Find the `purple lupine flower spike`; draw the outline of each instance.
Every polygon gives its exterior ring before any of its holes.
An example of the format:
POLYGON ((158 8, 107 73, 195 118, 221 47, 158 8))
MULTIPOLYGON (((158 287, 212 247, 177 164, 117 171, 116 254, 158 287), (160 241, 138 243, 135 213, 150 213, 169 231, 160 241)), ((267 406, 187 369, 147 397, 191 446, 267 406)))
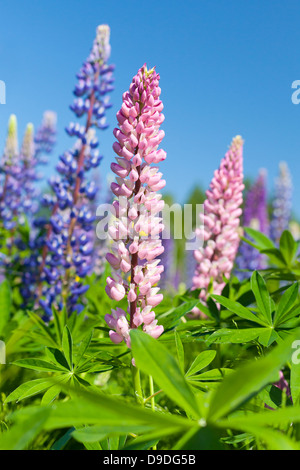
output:
POLYGON ((66 129, 67 134, 77 138, 73 147, 61 155, 57 170, 58 174, 50 179, 50 185, 53 191, 53 196, 47 195, 44 199, 44 204, 52 208, 52 214, 49 222, 46 226, 47 232, 45 244, 42 251, 41 278, 38 291, 40 304, 49 317, 52 313, 52 304, 60 309, 64 304, 69 312, 83 310, 81 298, 88 288, 83 282, 86 275, 91 272, 92 264, 93 237, 91 233, 95 219, 90 203, 96 196, 97 188, 93 180, 88 177, 89 172, 99 166, 102 158, 98 149, 99 144, 96 132, 96 128, 103 130, 107 128, 106 117, 106 112, 110 105, 108 95, 113 89, 113 81, 112 72, 114 67, 107 63, 110 52, 110 28, 106 25, 100 25, 97 29, 96 37, 90 54, 77 75, 78 81, 74 91, 75 99, 71 107, 77 118, 85 116, 85 124, 71 123, 66 129))
POLYGON ((9 232, 5 242, 5 246, 0 246, 0 278, 3 279, 4 274, 7 275, 10 271, 12 267, 13 256, 12 254, 14 242, 14 236, 15 228, 19 222, 21 211, 21 196, 22 186, 21 181, 22 169, 19 154, 17 130, 17 120, 15 115, 11 115, 9 119, 7 138, 3 154, 0 163, 0 226, 9 232))
POLYGON ((186 250, 185 255, 185 264, 186 268, 185 277, 185 281, 187 289, 191 289, 193 286, 193 277, 194 277, 197 266, 197 262, 194 256, 194 251, 192 250, 186 250))
MULTIPOLYGON (((249 190, 246 196, 243 219, 243 225, 246 227, 250 227, 268 236, 269 228, 267 205, 266 176, 266 170, 261 170, 257 180, 253 186, 249 190)), ((242 241, 236 261, 236 266, 237 270, 236 275, 241 280, 248 278, 250 276, 250 271, 262 269, 265 267, 265 257, 261 254, 256 249, 245 242, 242 241), (239 270, 247 270, 248 272, 243 272, 239 270)))
POLYGON ((279 166, 279 175, 276 180, 275 187, 275 194, 272 206, 272 214, 270 228, 270 234, 273 241, 277 244, 279 243, 279 240, 283 231, 288 229, 291 217, 292 201, 292 181, 290 173, 288 166, 286 162, 281 162, 279 166))
POLYGON ((175 245, 174 240, 171 235, 167 238, 162 238, 162 246, 164 247, 164 251, 161 255, 161 263, 164 267, 164 270, 161 275, 160 285, 161 289, 167 289, 171 287, 174 282, 174 265, 175 245))
POLYGON ((42 247, 45 242, 44 233, 39 231, 43 224, 43 219, 38 219, 35 215, 40 207, 40 190, 35 183, 43 177, 37 171, 39 165, 47 163, 48 157, 52 152, 56 142, 56 124, 57 120, 56 113, 47 110, 43 115, 42 123, 36 132, 32 142, 33 130, 27 129, 27 138, 25 133, 23 148, 24 158, 24 175, 23 175, 25 194, 24 201, 24 211, 26 215, 31 223, 31 229, 30 238, 28 243, 29 255, 21 260, 23 268, 22 275, 22 281, 20 289, 23 299, 25 307, 30 307, 36 296, 36 287, 39 276, 40 257, 42 247), (26 152, 26 145, 28 150, 26 152))
POLYGON ((246 197, 244 212, 243 221, 244 226, 249 226, 253 220, 257 219, 257 224, 261 232, 268 235, 269 227, 267 208, 267 202, 266 179, 266 170, 262 169, 259 174, 257 181, 255 183, 250 189, 246 197))
POLYGON ((45 111, 44 113, 42 122, 35 135, 34 141, 35 143, 35 157, 38 164, 46 164, 48 161, 47 155, 51 154, 56 143, 56 132, 57 116, 55 112, 51 111, 45 111))

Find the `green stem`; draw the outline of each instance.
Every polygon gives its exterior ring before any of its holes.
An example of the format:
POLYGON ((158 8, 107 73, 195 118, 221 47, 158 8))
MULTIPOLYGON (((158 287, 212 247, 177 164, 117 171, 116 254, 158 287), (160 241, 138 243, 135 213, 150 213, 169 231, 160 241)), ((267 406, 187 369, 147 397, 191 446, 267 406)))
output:
POLYGON ((141 384, 140 373, 138 368, 132 365, 131 367, 133 380, 134 391, 137 402, 143 406, 144 406, 143 392, 142 391, 141 384))
MULTIPOLYGON (((151 376, 149 376, 149 384, 151 399, 151 407, 152 411, 155 411, 155 399, 154 386, 153 377, 151 376)), ((152 448, 153 450, 157 450, 157 446, 155 444, 152 448)))

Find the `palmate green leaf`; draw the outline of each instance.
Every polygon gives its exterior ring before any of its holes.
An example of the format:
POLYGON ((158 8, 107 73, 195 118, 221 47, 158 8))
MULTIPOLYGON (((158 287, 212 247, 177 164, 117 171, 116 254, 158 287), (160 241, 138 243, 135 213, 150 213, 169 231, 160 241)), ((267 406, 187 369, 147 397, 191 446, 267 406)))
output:
POLYGON ((229 310, 234 313, 238 316, 244 319, 254 322, 263 326, 267 326, 269 324, 265 321, 264 321, 250 311, 250 310, 239 303, 228 299, 222 296, 218 295, 212 295, 212 296, 216 301, 229 310))
POLYGON ((60 350, 53 348, 46 348, 45 353, 49 360, 55 364, 60 367, 63 367, 66 371, 70 371, 70 368, 68 363, 65 357, 60 350))
POLYGON ((197 375, 188 376, 187 379, 190 384, 194 384, 196 382, 205 382, 218 381, 222 380, 228 375, 233 372, 233 369, 222 368, 220 369, 213 369, 202 373, 197 375))
POLYGON ((56 384, 58 385, 53 385, 47 390, 42 399, 41 404, 42 405, 46 406, 53 402, 58 396, 62 390, 60 385, 56 384))
POLYGON ((212 350, 206 350, 208 351, 204 351, 198 355, 186 373, 186 377, 193 376, 206 367, 213 361, 216 355, 216 351, 212 350))
POLYGON ((280 250, 276 248, 272 248, 274 249, 268 249, 260 250, 261 253, 267 255, 269 259, 272 264, 276 265, 281 268, 285 268, 286 266, 286 262, 280 250))
POLYGON ((61 324, 61 320, 59 315, 57 311, 53 305, 52 308, 52 309, 54 324, 58 344, 61 344, 62 340, 62 333, 63 329, 61 324))
POLYGON ((91 443, 85 442, 83 443, 86 449, 91 451, 95 451, 104 450, 102 446, 101 446, 99 442, 91 443))
MULTIPOLYGON (((88 426, 77 430, 72 433, 73 437, 78 441, 82 443, 93 443, 98 442, 115 434, 120 435, 126 435, 131 432, 132 425, 125 425, 122 427, 118 426, 118 432, 116 433, 112 430, 111 426, 88 426)), ((135 433, 140 433, 147 432, 149 429, 148 425, 144 426, 141 425, 140 427, 135 427, 135 433)))
POLYGON ((222 450, 223 448, 220 442, 220 430, 217 428, 209 426, 206 426, 201 428, 197 427, 191 430, 176 443, 172 450, 222 450))
POLYGON ((67 325, 66 325, 63 332, 62 344, 62 348, 66 359, 69 365, 71 371, 72 369, 73 371, 73 343, 71 334, 69 329, 67 325))
POLYGON ((43 336, 47 338, 52 347, 56 348, 60 346, 57 342, 55 338, 52 334, 50 330, 37 314, 34 313, 29 311, 28 314, 29 316, 32 320, 38 327, 43 336))
POLYGON ((85 368, 81 368, 77 370, 77 373, 85 373, 83 372, 92 373, 99 373, 108 371, 114 369, 114 365, 112 364, 105 364, 100 362, 98 363, 90 363, 85 366, 85 368))
POLYGON ((1 434, 0 445, 0 450, 23 450, 33 441, 43 428, 50 414, 51 410, 50 408, 38 408, 34 414, 27 419, 21 421, 16 424, 8 431, 1 434))
POLYGON ((280 238, 279 247, 282 254, 285 260, 287 265, 290 267, 296 253, 298 244, 295 241, 291 233, 287 230, 284 230, 280 238))
POLYGON ((294 405, 295 404, 300 405, 300 341, 296 340, 292 345, 292 351, 293 349, 291 364, 291 374, 290 381, 291 393, 294 405))
POLYGON ((75 364, 75 369, 79 366, 82 359, 83 359, 84 355, 88 349, 89 346, 91 342, 93 334, 93 331, 91 331, 83 340, 80 345, 79 350, 78 348, 78 353, 74 362, 75 364))
POLYGON ((147 438, 147 435, 143 440, 139 439, 140 438, 134 439, 127 444, 126 445, 123 450, 129 451, 130 450, 148 450, 152 448, 157 445, 159 441, 156 439, 147 438))
POLYGON ((236 429, 243 430, 245 426, 261 427, 274 426, 288 426, 292 423, 300 423, 300 406, 289 406, 287 407, 275 410, 265 410, 260 413, 240 413, 240 415, 236 417, 230 417, 224 420, 218 421, 218 426, 230 429, 236 429))
POLYGON ((212 400, 208 416, 210 421, 215 421, 227 415, 240 406, 246 401, 256 394, 268 384, 277 381, 279 377, 278 370, 290 359, 291 353, 291 346, 294 340, 298 336, 291 336, 279 345, 274 348, 267 356, 245 365, 239 368, 222 382, 220 386, 217 390, 212 400))
POLYGON ((75 429, 71 428, 59 439, 52 445, 51 450, 63 450, 63 449, 68 442, 72 439, 72 433, 74 430, 75 429))
POLYGON ((261 413, 246 414, 239 417, 230 417, 226 420, 218 421, 218 426, 228 429, 239 430, 245 431, 252 434, 257 438, 266 443, 268 448, 271 450, 299 450, 300 448, 299 443, 297 443, 280 431, 271 430, 268 426, 281 427, 287 427, 292 423, 300 423, 300 408, 291 406, 283 409, 268 411, 261 413))
POLYGON ((14 362, 13 361, 13 365, 15 365, 21 367, 38 371, 51 372, 66 372, 66 369, 60 366, 56 365, 53 364, 44 360, 30 358, 28 359, 21 359, 14 362))
POLYGON ((286 314, 291 308, 294 304, 297 298, 299 286, 297 282, 290 287, 286 290, 280 299, 278 306, 277 306, 274 318, 274 325, 279 325, 286 314))
POLYGON ((17 328, 13 331, 12 331, 11 335, 7 341, 6 344, 6 350, 7 356, 8 356, 15 353, 20 348, 25 337, 27 337, 28 333, 31 329, 33 325, 33 321, 32 320, 25 317, 23 317, 20 323, 17 328))
POLYGON ((299 450, 300 448, 299 444, 286 435, 279 431, 277 431, 267 428, 262 428, 254 426, 247 426, 246 424, 242 427, 246 432, 253 435, 257 439, 261 442, 265 444, 268 450, 299 450))
MULTIPOLYGON (((140 432, 141 427, 149 432, 153 432, 158 436, 168 435, 170 433, 183 433, 189 430, 194 423, 187 419, 182 417, 174 416, 168 413, 154 412, 129 403, 123 400, 110 397, 99 392, 97 393, 80 389, 73 389, 67 386, 62 386, 63 392, 73 395, 73 399, 66 402, 59 402, 54 406, 46 408, 51 410, 48 420, 44 425, 44 430, 50 431, 56 429, 81 426, 86 425, 95 425, 99 426, 107 432, 116 435, 130 433, 140 432)), ((28 407, 15 412, 11 417, 12 420, 17 422, 26 421, 34 417, 41 408, 37 407, 28 407)))
POLYGON ((8 281, 6 280, 5 280, 1 283, 0 288, 0 338, 3 334, 4 329, 8 322, 10 315, 12 302, 12 298, 10 285, 8 281))
POLYGON ((216 331, 206 339, 207 344, 217 343, 221 344, 222 343, 227 343, 227 344, 231 343, 235 344, 246 343, 250 342, 256 339, 265 331, 269 331, 271 329, 261 328, 235 329, 230 329, 224 328, 216 331))
POLYGON ((280 324, 280 328, 285 328, 286 323, 298 316, 300 312, 300 304, 298 304, 293 307, 287 312, 281 316, 280 324))
POLYGON ((163 345, 149 335, 139 330, 131 330, 130 336, 133 355, 137 366, 142 371, 151 376, 163 391, 176 403, 185 409, 186 412, 192 416, 199 417, 200 413, 196 399, 180 369, 175 359, 163 345))
POLYGON ((51 381, 44 379, 37 379, 25 383, 21 385, 16 389, 6 398, 5 403, 8 403, 16 401, 21 401, 21 400, 35 395, 43 391, 52 386, 53 383, 51 381))
POLYGON ((188 313, 195 307, 199 304, 199 299, 197 299, 187 302, 186 302, 179 306, 159 316, 159 323, 163 326, 165 331, 176 326, 182 317, 188 313))
POLYGON ((268 325, 273 325, 272 318, 272 307, 271 298, 268 291, 264 280, 260 274, 256 271, 254 271, 251 277, 251 286, 253 293, 254 293, 258 308, 266 320, 268 325))
POLYGON ((280 338, 277 332, 272 328, 263 328, 262 327, 261 332, 258 338, 259 343, 266 347, 268 347, 272 345, 275 341, 277 342, 280 338))
POLYGON ((255 243, 257 248, 261 250, 267 249, 271 249, 276 248, 274 244, 267 236, 260 232, 249 227, 244 227, 244 231, 253 239, 255 243))

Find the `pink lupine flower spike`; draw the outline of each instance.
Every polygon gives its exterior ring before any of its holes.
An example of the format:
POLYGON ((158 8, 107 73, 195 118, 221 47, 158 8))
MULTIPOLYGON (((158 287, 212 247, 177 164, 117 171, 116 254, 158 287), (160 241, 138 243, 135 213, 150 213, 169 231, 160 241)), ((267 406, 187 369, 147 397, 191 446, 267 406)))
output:
POLYGON ((197 237, 204 239, 204 245, 193 253, 198 264, 196 270, 193 280, 193 289, 201 289, 199 298, 205 301, 207 297, 209 288, 211 285, 211 292, 215 294, 220 294, 225 285, 224 278, 229 278, 237 252, 239 244, 239 236, 238 229, 240 222, 239 218, 242 212, 241 205, 243 201, 242 193, 244 188, 243 179, 243 141, 241 137, 237 136, 233 140, 229 149, 225 156, 222 160, 219 169, 215 171, 209 190, 206 193, 206 199, 204 203, 204 213, 200 215, 201 225, 197 232, 197 237))
POLYGON ((113 241, 111 253, 106 254, 113 271, 112 277, 107 278, 106 292, 110 298, 119 301, 127 296, 128 308, 127 313, 120 307, 104 317, 111 330, 110 337, 113 342, 118 343, 124 340, 130 348, 130 329, 142 326, 144 331, 156 339, 163 333, 163 327, 158 325, 153 309, 162 301, 163 297, 157 286, 163 269, 158 258, 164 250, 159 235, 163 229, 162 219, 158 215, 164 204, 158 191, 166 185, 156 164, 166 159, 166 153, 158 147, 164 136, 164 132, 159 129, 164 119, 162 112, 163 106, 160 98, 159 76, 154 69, 148 70, 145 64, 133 79, 128 92, 123 94, 123 104, 116 117, 120 126, 113 131, 117 140, 113 146, 116 155, 116 163, 112 163, 111 168, 116 175, 116 180, 110 187, 117 198, 114 202, 115 216, 109 228, 109 235, 113 241))

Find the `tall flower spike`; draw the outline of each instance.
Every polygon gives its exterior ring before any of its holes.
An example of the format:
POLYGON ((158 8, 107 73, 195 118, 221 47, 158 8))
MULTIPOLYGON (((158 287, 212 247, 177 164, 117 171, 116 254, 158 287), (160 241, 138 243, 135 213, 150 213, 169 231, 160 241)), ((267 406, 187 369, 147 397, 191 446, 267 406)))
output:
POLYGON ((52 152, 54 147, 56 143, 56 134, 57 114, 52 111, 44 111, 42 122, 35 135, 34 141, 35 143, 35 157, 38 164, 45 164, 48 160, 47 156, 52 152))
MULTIPOLYGON (((68 312, 81 311, 84 307, 81 302, 82 296, 89 288, 83 282, 86 275, 91 272, 92 264, 93 238, 90 233, 93 229, 95 218, 90 208, 90 201, 94 200, 98 188, 88 175, 91 170, 98 167, 102 159, 98 150, 99 143, 96 134, 96 128, 103 130, 107 128, 106 117, 107 109, 111 107, 108 95, 113 89, 112 65, 108 65, 110 50, 109 40, 110 30, 107 25, 102 25, 97 28, 96 37, 90 54, 77 75, 78 81, 74 91, 75 99, 71 107, 77 118, 85 116, 85 125, 71 123, 66 130, 69 136, 73 136, 77 138, 73 147, 61 155, 57 170, 59 174, 51 178, 50 183, 54 196, 47 195, 44 199, 44 204, 52 209, 50 221, 45 226, 47 233, 42 253, 42 261, 40 267, 40 280, 38 291, 39 302, 48 317, 52 315, 52 306, 59 308, 66 307, 68 312)), ((43 227, 43 221, 39 222, 43 227)))
MULTIPOLYGON (((38 166, 47 163, 49 154, 51 154, 56 142, 56 124, 57 120, 56 113, 51 111, 44 111, 42 122, 34 136, 34 142, 32 141, 33 133, 33 127, 29 126, 25 135, 21 153, 24 154, 23 163, 23 187, 25 194, 22 198, 25 213, 29 219, 31 224, 30 237, 28 244, 29 251, 28 256, 22 258, 22 280, 20 290, 25 306, 30 308, 33 301, 36 296, 36 286, 38 281, 41 251, 41 248, 45 242, 45 237, 44 233, 39 231, 38 219, 34 217, 40 206, 40 190, 35 183, 43 177, 38 171, 38 166)), ((22 248, 22 243, 19 241, 18 245, 22 248)))
POLYGON ((279 240, 283 231, 288 229, 291 217, 292 201, 292 181, 290 173, 288 166, 286 162, 281 162, 279 166, 279 175, 275 183, 275 194, 272 206, 272 214, 270 228, 270 234, 273 241, 277 244, 279 243, 279 240))
POLYGON ((233 266, 234 260, 238 249, 239 241, 238 227, 240 222, 239 218, 242 212, 241 205, 243 200, 242 193, 244 188, 243 179, 243 141, 241 137, 237 136, 233 140, 229 149, 222 161, 219 169, 215 171, 214 176, 210 185, 210 189, 206 193, 206 199, 204 203, 204 213, 200 214, 201 226, 196 231, 197 236, 204 241, 204 245, 194 252, 194 256, 198 264, 196 270, 193 280, 193 289, 201 289, 199 298, 205 301, 210 290, 216 294, 220 294, 225 285, 224 277, 228 279, 233 266))
MULTIPOLYGON (((243 226, 253 228, 268 236, 269 226, 267 208, 266 172, 265 170, 260 170, 260 172, 256 182, 249 190, 246 196, 243 218, 243 226)), ((254 247, 243 241, 240 246, 239 252, 236 261, 237 273, 236 271, 237 277, 241 280, 248 278, 252 270, 264 269, 265 265, 265 257, 258 252, 254 247), (240 270, 247 270, 250 272, 245 272, 240 270)))
POLYGON ((164 120, 163 107, 160 97, 159 77, 154 68, 148 71, 145 64, 133 79, 128 92, 123 94, 123 104, 117 115, 119 127, 113 131, 117 141, 112 145, 117 155, 116 163, 112 163, 111 168, 116 175, 116 181, 111 184, 112 191, 119 200, 114 200, 115 218, 109 228, 109 234, 113 241, 112 252, 107 254, 107 259, 113 270, 112 277, 107 278, 106 292, 110 298, 119 301, 127 297, 128 311, 118 308, 104 318, 111 329, 110 337, 113 342, 118 343, 124 340, 130 348, 130 329, 143 325, 143 330, 155 338, 159 337, 163 331, 163 327, 158 325, 153 308, 164 299, 157 286, 163 269, 157 258, 163 251, 162 243, 159 235, 163 229, 162 219, 158 216, 164 204, 158 191, 166 185, 157 166, 151 166, 166 159, 166 153, 158 147, 165 134, 159 128, 164 120))

